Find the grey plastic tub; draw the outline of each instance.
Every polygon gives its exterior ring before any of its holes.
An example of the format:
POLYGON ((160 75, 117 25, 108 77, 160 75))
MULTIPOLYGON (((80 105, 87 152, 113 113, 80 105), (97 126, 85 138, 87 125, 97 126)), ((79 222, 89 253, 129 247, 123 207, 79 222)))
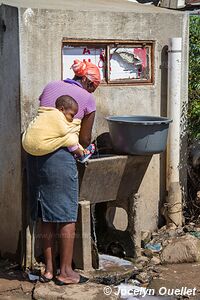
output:
POLYGON ((172 120, 164 117, 152 116, 128 115, 122 116, 110 116, 105 119, 108 121, 110 135, 114 150, 118 153, 121 154, 149 155, 163 152, 166 148, 167 140, 169 125, 172 120))

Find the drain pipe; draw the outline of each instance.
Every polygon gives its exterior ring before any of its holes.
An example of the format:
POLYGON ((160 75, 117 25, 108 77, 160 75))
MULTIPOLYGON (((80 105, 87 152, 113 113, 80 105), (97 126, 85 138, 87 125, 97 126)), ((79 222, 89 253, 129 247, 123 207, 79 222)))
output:
POLYGON ((182 38, 169 38, 168 57, 168 117, 173 120, 172 124, 170 125, 168 141, 167 156, 167 188, 168 196, 167 202, 165 207, 166 209, 167 224, 172 223, 177 226, 182 225, 182 196, 181 192, 179 171, 180 157, 180 132, 181 110, 181 67, 182 45, 182 38))

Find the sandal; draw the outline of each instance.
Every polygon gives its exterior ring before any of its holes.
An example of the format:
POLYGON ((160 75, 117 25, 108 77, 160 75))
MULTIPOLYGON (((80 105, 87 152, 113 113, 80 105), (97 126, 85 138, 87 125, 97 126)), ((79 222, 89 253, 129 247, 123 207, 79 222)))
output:
POLYGON ((59 278, 55 278, 54 283, 55 281, 55 284, 60 286, 67 285, 76 284, 80 284, 87 283, 89 280, 89 278, 85 277, 81 275, 80 274, 80 278, 78 282, 76 283, 70 282, 72 283, 67 283, 58 279, 59 278))
POLYGON ((53 278, 54 277, 50 278, 45 277, 47 276, 41 275, 40 274, 39 281, 42 283, 46 283, 50 282, 53 278))

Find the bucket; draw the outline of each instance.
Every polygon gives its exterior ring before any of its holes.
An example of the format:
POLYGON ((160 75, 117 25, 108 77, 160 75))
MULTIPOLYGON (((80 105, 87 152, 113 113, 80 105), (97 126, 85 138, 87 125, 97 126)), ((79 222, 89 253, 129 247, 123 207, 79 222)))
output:
POLYGON ((129 115, 123 115, 121 116, 111 116, 105 117, 108 123, 110 135, 113 147, 116 153, 120 154, 143 155, 150 155, 163 152, 166 148, 169 124, 173 121, 167 118, 155 116, 129 115))

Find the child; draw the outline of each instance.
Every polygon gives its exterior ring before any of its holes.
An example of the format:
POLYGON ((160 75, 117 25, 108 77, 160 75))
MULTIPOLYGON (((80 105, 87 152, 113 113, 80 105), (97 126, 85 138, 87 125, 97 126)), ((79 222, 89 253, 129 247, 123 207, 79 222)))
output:
POLYGON ((48 154, 55 151, 61 147, 67 147, 70 152, 72 152, 77 160, 83 163, 94 153, 95 148, 93 144, 90 145, 84 150, 82 146, 78 143, 81 120, 74 118, 78 111, 78 105, 76 101, 71 97, 66 95, 62 95, 57 99, 55 104, 57 108, 49 107, 39 107, 37 116, 33 120, 29 125, 22 137, 22 144, 25 151, 32 155, 36 156, 40 156, 48 154))

